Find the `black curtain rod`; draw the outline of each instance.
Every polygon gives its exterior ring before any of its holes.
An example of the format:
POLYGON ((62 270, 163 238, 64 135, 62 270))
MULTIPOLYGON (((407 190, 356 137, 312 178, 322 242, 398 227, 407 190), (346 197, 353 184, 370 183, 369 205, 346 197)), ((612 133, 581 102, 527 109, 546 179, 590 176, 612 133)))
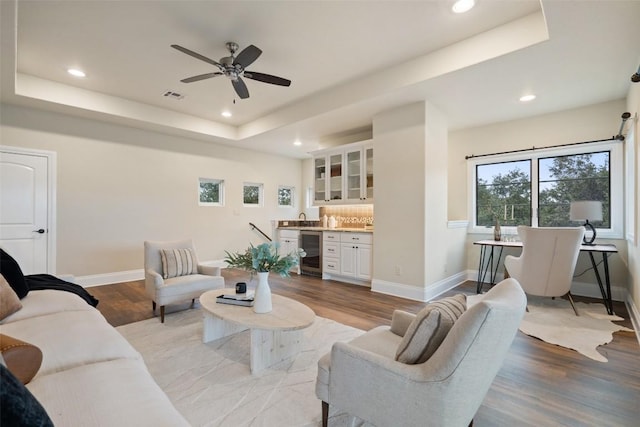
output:
POLYGON ((540 147, 534 147, 523 149, 492 153, 477 155, 473 155, 465 156, 465 160, 476 158, 491 156, 516 153, 528 151, 533 151, 543 149, 563 147, 594 143, 609 141, 614 141, 616 140, 623 141, 625 136, 619 135, 618 136, 614 136, 608 139, 603 139, 571 143, 540 147))

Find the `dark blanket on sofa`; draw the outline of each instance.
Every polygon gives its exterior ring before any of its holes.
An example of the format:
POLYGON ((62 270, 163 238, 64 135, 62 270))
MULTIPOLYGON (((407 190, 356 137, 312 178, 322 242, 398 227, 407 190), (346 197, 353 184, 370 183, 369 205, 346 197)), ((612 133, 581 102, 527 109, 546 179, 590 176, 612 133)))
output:
POLYGON ((33 275, 28 275, 24 276, 25 281, 30 290, 44 290, 49 289, 65 291, 73 293, 81 297, 90 305, 94 307, 98 305, 99 301, 85 290, 83 287, 73 283, 65 281, 49 274, 35 274, 33 275))

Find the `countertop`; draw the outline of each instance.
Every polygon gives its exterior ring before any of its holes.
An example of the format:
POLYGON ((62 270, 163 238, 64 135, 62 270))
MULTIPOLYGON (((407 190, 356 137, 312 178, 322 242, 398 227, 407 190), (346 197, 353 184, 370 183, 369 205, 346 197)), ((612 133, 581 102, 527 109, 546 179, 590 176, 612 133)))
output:
POLYGON ((285 226, 283 227, 278 227, 277 230, 289 230, 312 231, 322 231, 345 232, 350 232, 369 233, 373 233, 374 229, 354 228, 348 228, 344 227, 336 228, 323 227, 303 226, 285 226))

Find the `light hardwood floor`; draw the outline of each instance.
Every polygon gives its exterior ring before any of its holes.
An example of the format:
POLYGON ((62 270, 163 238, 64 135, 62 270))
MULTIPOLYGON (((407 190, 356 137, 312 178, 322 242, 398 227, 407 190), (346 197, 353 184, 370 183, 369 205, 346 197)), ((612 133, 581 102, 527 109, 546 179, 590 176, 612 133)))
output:
MULTIPOLYGON (((596 362, 573 351, 549 344, 518 332, 511 349, 501 369, 474 420, 474 427, 495 426, 581 426, 640 427, 640 348, 634 332, 617 332, 610 344, 600 347, 600 351, 609 359, 608 363, 596 362)), ((364 330, 380 325, 389 324, 393 310, 398 308, 413 312, 419 311, 425 303, 374 293, 364 287, 294 275, 290 279, 271 275, 269 281, 273 292, 299 301, 311 307, 318 315, 364 330)), ((90 292, 100 300, 98 307, 110 323, 115 326, 153 317, 150 299, 145 295, 143 282, 139 281, 89 288, 90 292)), ((225 268, 223 272, 228 288, 239 281, 249 281, 248 273, 225 268)), ((464 293, 475 294, 475 282, 467 282, 446 294, 464 293)), ((614 306, 615 312, 626 319, 622 324, 632 328, 625 305, 616 301, 614 306)), ((188 304, 167 307, 167 312, 190 308, 188 304)), ((586 298, 580 298, 587 302, 598 301, 586 298)))

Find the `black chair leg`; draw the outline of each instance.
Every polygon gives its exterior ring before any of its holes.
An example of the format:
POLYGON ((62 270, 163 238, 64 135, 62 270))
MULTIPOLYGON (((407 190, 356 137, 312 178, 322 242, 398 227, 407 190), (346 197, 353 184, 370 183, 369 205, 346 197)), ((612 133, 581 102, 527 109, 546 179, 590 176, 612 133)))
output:
POLYGON ((161 306, 160 308, 161 322, 162 323, 164 323, 165 311, 165 306, 161 306))
POLYGON ((322 427, 327 427, 328 425, 328 421, 329 405, 327 402, 322 401, 322 427))

